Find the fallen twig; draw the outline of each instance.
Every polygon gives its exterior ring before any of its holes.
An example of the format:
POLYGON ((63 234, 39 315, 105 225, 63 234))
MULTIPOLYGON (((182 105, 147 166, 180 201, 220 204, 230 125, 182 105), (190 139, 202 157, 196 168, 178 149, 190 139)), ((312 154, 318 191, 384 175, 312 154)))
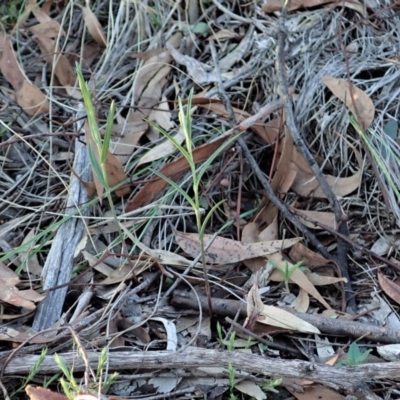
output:
MULTIPOLYGON (((233 352, 199 348, 189 348, 182 352, 157 351, 141 352, 128 351, 120 352, 108 352, 107 359, 109 371, 126 370, 139 370, 167 368, 172 369, 191 369, 203 367, 219 367, 226 368, 230 363, 236 370, 252 374, 297 379, 304 379, 323 384, 336 390, 345 390, 350 394, 354 394, 360 399, 365 399, 364 395, 359 395, 358 390, 366 382, 378 379, 400 379, 400 362, 380 363, 379 367, 375 364, 366 364, 353 367, 337 368, 325 365, 296 360, 285 360, 266 357, 239 351, 233 352)), ((24 374, 28 373, 39 360, 39 355, 17 357, 10 362, 5 371, 7 375, 24 374)), ((69 352, 57 354, 68 365, 73 365, 74 372, 84 371, 85 363, 78 355, 69 352)), ((42 374, 53 374, 59 372, 59 367, 52 356, 45 356, 38 371, 42 374)), ((87 351, 87 360, 91 368, 97 368, 100 356, 100 352, 87 351)))
MULTIPOLYGON (((283 308, 319 329, 323 333, 336 336, 348 336, 357 338, 362 337, 372 341, 391 344, 400 343, 400 330, 396 330, 358 322, 339 319, 330 318, 320 315, 316 315, 297 312, 290 308, 283 308)), ((247 304, 243 301, 224 299, 218 299, 212 298, 213 310, 216 315, 234 317, 239 310, 241 318, 247 317, 247 304)), ((198 309, 198 300, 192 298, 189 293, 182 291, 175 291, 171 301, 172 305, 183 308, 198 309)), ((199 296, 200 301, 203 311, 207 311, 207 302, 205 296, 199 296)))
MULTIPOLYGON (((301 153, 308 164, 331 205, 333 209, 338 229, 344 235, 348 235, 347 217, 343 212, 340 204, 335 194, 329 185, 326 179, 306 144, 296 125, 294 116, 292 99, 289 93, 288 83, 285 74, 285 53, 284 51, 286 39, 286 31, 285 24, 289 2, 286 0, 282 9, 281 15, 279 19, 279 23, 277 68, 282 97, 285 105, 286 115, 286 124, 293 138, 294 143, 301 153)), ((338 263, 342 276, 348 281, 344 283, 347 305, 347 310, 352 313, 356 313, 356 305, 354 293, 351 285, 351 281, 347 263, 348 244, 338 239, 338 263)))

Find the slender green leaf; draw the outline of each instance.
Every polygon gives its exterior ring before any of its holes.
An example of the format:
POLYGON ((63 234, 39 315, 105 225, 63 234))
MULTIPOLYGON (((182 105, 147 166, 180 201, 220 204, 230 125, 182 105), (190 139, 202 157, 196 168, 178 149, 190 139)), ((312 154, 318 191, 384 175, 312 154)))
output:
POLYGON ((109 149, 111 138, 114 123, 115 109, 115 105, 114 101, 112 101, 108 114, 106 127, 103 144, 102 143, 101 162, 103 164, 106 162, 107 156, 109 149))

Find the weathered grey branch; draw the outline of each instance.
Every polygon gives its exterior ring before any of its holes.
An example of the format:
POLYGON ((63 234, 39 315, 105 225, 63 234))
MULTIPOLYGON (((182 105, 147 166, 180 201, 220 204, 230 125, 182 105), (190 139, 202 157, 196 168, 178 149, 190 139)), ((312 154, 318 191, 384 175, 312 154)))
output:
MULTIPOLYGON (((304 361, 275 359, 239 351, 232 352, 197 348, 189 348, 183 352, 156 351, 152 352, 109 352, 108 357, 108 363, 109 371, 124 370, 144 370, 149 369, 182 368, 191 369, 201 367, 226 367, 230 362, 236 370, 253 374, 286 378, 303 379, 314 381, 336 389, 343 389, 354 393, 363 383, 377 379, 400 379, 400 362, 360 365, 355 367, 337 368, 319 364, 315 364, 304 361)), ((38 360, 38 355, 16 357, 10 361, 5 370, 5 375, 24 374, 28 373, 38 360)), ((85 363, 75 352, 58 354, 75 372, 85 370, 85 363)), ((45 374, 59 373, 59 367, 52 356, 46 356, 41 364, 39 372, 45 374)), ((86 354, 91 367, 95 369, 98 365, 100 353, 89 351, 86 354)))

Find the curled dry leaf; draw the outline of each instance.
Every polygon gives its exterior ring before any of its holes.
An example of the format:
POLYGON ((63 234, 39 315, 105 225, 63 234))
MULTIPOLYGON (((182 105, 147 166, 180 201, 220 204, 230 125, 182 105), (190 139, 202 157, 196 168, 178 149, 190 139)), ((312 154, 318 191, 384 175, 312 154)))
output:
POLYGON ((0 263, 0 300, 7 303, 17 307, 23 307, 33 311, 36 307, 33 301, 40 301, 44 299, 44 296, 40 295, 36 292, 32 290, 21 291, 15 286, 20 282, 19 278, 11 269, 4 265, 5 264, 0 263))
POLYGON ((331 262, 319 254, 309 249, 301 243, 297 243, 290 249, 289 254, 291 260, 295 263, 303 261, 305 265, 311 267, 318 266, 322 266, 330 263, 331 262))
POLYGON ((309 307, 310 301, 308 293, 303 289, 301 287, 298 295, 291 305, 291 307, 295 309, 296 311, 306 313, 309 307))
POLYGON ((0 68, 1 72, 7 81, 9 82, 16 92, 16 101, 24 110, 30 116, 49 112, 49 104, 47 98, 40 90, 40 89, 25 79, 20 67, 15 56, 10 38, 3 33, 0 32, 0 68))
POLYGON ((390 280, 384 276, 382 272, 381 272, 379 268, 377 271, 378 279, 380 286, 385 293, 393 300, 398 304, 400 304, 400 285, 390 280))
POLYGON ((375 112, 374 104, 369 96, 363 91, 350 82, 343 80, 327 76, 323 76, 322 80, 327 87, 331 90, 334 95, 346 104, 346 105, 357 119, 362 129, 365 131, 370 127, 373 121, 375 112))
MULTIPOLYGON (((207 263, 214 264, 225 264, 234 263, 245 260, 274 253, 290 247, 304 238, 299 237, 291 239, 282 240, 266 241, 254 243, 243 243, 233 240, 220 237, 216 237, 206 251, 205 258, 207 263)), ((188 254, 195 258, 200 253, 201 249, 198 234, 176 232, 175 238, 179 246, 188 254)), ((211 235, 204 235, 204 244, 206 245, 214 237, 211 235)))
POLYGON ((253 285, 248 294, 247 298, 248 308, 247 306, 248 319, 255 313, 257 316, 257 321, 264 324, 291 330, 307 333, 315 333, 319 334, 320 332, 317 328, 288 312, 277 307, 264 305, 261 300, 257 286, 253 285))
MULTIPOLYGON (((360 185, 362 176, 362 158, 359 152, 354 147, 349 144, 352 148, 360 168, 355 174, 349 177, 338 178, 331 175, 325 175, 328 184, 336 195, 340 197, 343 197, 355 191, 360 185)), ((311 195, 318 198, 326 198, 326 194, 324 193, 314 175, 299 168, 295 179, 292 186, 292 190, 301 195, 307 197, 311 195)))

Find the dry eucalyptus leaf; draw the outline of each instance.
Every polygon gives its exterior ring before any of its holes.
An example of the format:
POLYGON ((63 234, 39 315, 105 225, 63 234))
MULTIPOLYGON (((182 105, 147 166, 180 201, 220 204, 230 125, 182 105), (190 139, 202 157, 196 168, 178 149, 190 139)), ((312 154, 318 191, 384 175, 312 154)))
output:
MULTIPOLYGON (((243 243, 233 240, 220 237, 216 237, 206 251, 205 258, 207 263, 214 264, 225 264, 234 263, 245 260, 278 252, 284 249, 292 246, 304 238, 300 237, 291 239, 281 240, 266 241, 254 243, 243 243)), ((188 254, 195 258, 200 253, 201 249, 198 234, 178 232, 177 231, 175 237, 179 246, 188 254)), ((213 235, 204 235, 204 244, 206 245, 212 239, 213 235)))
MULTIPOLYGON (((355 174, 349 177, 335 177, 331 175, 325 175, 328 184, 336 195, 340 197, 343 197, 355 191, 360 186, 362 175, 362 158, 359 152, 353 147, 354 153, 360 168, 355 174)), ((310 195, 319 198, 326 198, 326 194, 322 190, 314 175, 307 172, 299 168, 295 179, 292 186, 292 190, 301 195, 306 197, 310 195)))
MULTIPOLYGON (((18 307, 23 307, 33 311, 36 307, 34 303, 28 299, 24 297, 24 292, 19 290, 19 289, 12 285, 8 285, 1 277, 0 280, 0 300, 4 302, 12 305, 18 307)), ((33 297, 31 292, 26 292, 27 297, 33 297)), ((43 300, 44 296, 38 295, 37 300, 43 300)))
POLYGON ((25 79, 23 74, 17 61, 15 54, 13 50, 11 41, 9 37, 2 32, 0 32, 0 70, 4 77, 16 91, 20 90, 22 87, 25 79))
POLYGON ((100 46, 105 47, 107 46, 107 40, 104 34, 103 29, 101 25, 96 16, 89 7, 81 6, 82 11, 84 20, 87 28, 89 32, 94 39, 100 46))
POLYGON ((299 219, 302 224, 309 228, 319 230, 325 228, 320 227, 311 221, 316 221, 334 230, 336 229, 336 225, 334 213, 330 212, 325 212, 305 210, 295 209, 297 215, 299 213, 299 219), (302 216, 307 217, 302 219, 302 216), (309 220, 305 218, 311 219, 309 220))
POLYGON ((370 97, 363 91, 350 82, 327 76, 323 76, 322 80, 327 87, 331 90, 333 94, 343 102, 351 111, 353 115, 357 118, 361 128, 365 131, 370 127, 374 119, 375 109, 374 105, 370 97))
POLYGON ((310 301, 309 295, 308 294, 304 289, 300 288, 299 293, 295 300, 291 305, 291 307, 295 309, 296 311, 306 313, 309 307, 310 301))
POLYGON ((339 283, 342 282, 346 283, 348 279, 340 277, 325 276, 310 272, 309 270, 305 270, 304 273, 312 284, 315 286, 322 286, 339 283))
POLYGON ((378 268, 377 272, 379 284, 382 289, 385 293, 387 295, 398 304, 400 304, 400 285, 390 280, 384 276, 382 272, 378 268))
POLYGON ((235 385, 235 388, 241 392, 246 394, 252 398, 256 399, 257 400, 262 400, 267 399, 267 397, 263 390, 255 382, 249 381, 241 381, 241 382, 235 385))
POLYGON ((264 305, 261 300, 257 286, 253 285, 249 292, 247 297, 248 305, 248 318, 255 313, 257 314, 257 321, 264 324, 282 328, 307 333, 315 333, 319 334, 320 332, 317 328, 286 311, 277 307, 264 305))
POLYGON ((30 385, 28 385, 25 389, 26 392, 30 399, 31 400, 67 400, 69 399, 65 396, 44 388, 42 387, 34 387, 30 385))
POLYGON ((331 262, 319 254, 309 249, 302 243, 297 243, 290 249, 289 254, 291 260, 296 263, 302 261, 304 262, 304 265, 311 267, 316 266, 320 266, 325 265, 331 262))
MULTIPOLYGON (((74 71, 70 63, 66 57, 58 51, 58 39, 53 37, 52 31, 57 28, 54 24, 50 25, 51 32, 44 30, 42 24, 31 26, 30 30, 38 39, 40 48, 43 56, 48 63, 53 66, 53 70, 59 81, 62 86, 67 87, 74 86, 76 79, 74 71)), ((63 28, 56 22, 60 31, 63 28)))
POLYGON ((16 93, 16 98, 17 102, 24 110, 27 114, 33 116, 38 114, 47 113, 49 110, 49 103, 46 96, 42 93, 38 87, 26 80, 24 80, 22 87, 16 93))
MULTIPOLYGON (((154 147, 143 156, 139 161, 138 166, 142 164, 154 161, 168 156, 176 152, 178 150, 172 142, 165 138, 161 143, 154 147)), ((175 135, 172 135, 173 139, 180 144, 185 140, 184 135, 180 129, 175 135)))

